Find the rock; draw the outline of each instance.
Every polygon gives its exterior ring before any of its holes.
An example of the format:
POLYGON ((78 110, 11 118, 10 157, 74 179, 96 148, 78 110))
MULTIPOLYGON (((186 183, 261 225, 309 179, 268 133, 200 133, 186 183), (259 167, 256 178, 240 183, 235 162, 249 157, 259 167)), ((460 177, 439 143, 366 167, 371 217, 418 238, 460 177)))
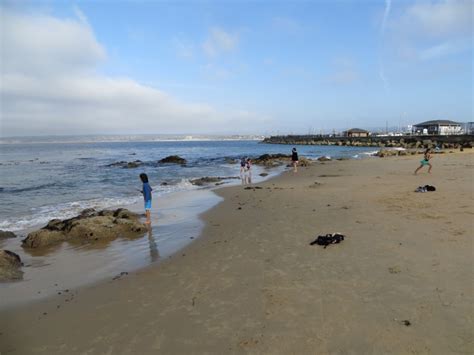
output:
POLYGON ((333 160, 329 157, 325 156, 322 156, 316 159, 319 161, 323 161, 322 162, 326 161, 330 161, 333 160))
POLYGON ((0 281, 8 281, 22 279, 23 273, 21 270, 22 263, 20 257, 15 253, 8 250, 0 250, 0 281))
POLYGON ((187 163, 186 159, 176 155, 171 155, 173 156, 169 156, 160 160, 159 163, 164 163, 179 164, 184 165, 187 163))
POLYGON ((304 167, 310 166, 311 165, 311 161, 303 157, 300 157, 299 160, 299 166, 304 167))
POLYGON ((269 167, 277 166, 281 165, 286 164, 291 157, 290 155, 282 154, 264 154, 253 160, 253 163, 257 165, 263 165, 269 167))
POLYGON ((122 167, 124 168, 128 168, 128 169, 132 168, 136 168, 144 164, 143 163, 143 162, 139 160, 135 160, 137 161, 129 162, 124 166, 122 167))
POLYGON ((124 161, 120 161, 112 163, 107 165, 107 167, 113 167, 132 168, 136 168, 144 164, 143 163, 143 162, 139 160, 137 160, 130 162, 124 161))
POLYGON ((168 182, 163 182, 159 185, 162 186, 168 186, 169 185, 168 182))
POLYGON ((375 156, 382 157, 393 156, 397 155, 397 151, 395 150, 389 150, 383 149, 381 150, 375 154, 375 156))
POLYGON ((121 208, 116 210, 110 210, 96 211, 92 209, 88 209, 83 211, 76 217, 70 219, 62 220, 55 219, 50 221, 46 226, 39 230, 29 233, 27 237, 23 241, 23 247, 28 248, 35 248, 53 245, 63 241, 74 239, 87 242, 105 239, 114 239, 118 237, 132 237, 139 236, 147 231, 146 225, 141 222, 138 215, 126 209, 121 208))
POLYGON ((215 183, 218 183, 222 181, 223 180, 235 179, 239 179, 239 177, 201 177, 203 178, 194 179, 190 181, 193 185, 199 186, 203 186, 215 183))
POLYGON ((105 166, 110 167, 123 166, 127 164, 127 162, 125 161, 119 161, 117 162, 115 162, 107 165, 105 166))
POLYGON ((235 164, 239 161, 236 159, 227 157, 225 158, 224 159, 225 163, 228 164, 235 164))
POLYGON ((0 230, 0 240, 12 238, 16 238, 16 236, 13 232, 9 231, 6 231, 0 230))
POLYGON ((264 177, 268 176, 269 174, 264 172, 262 173, 260 173, 259 176, 264 177))
POLYGON ((404 156, 408 155, 408 152, 405 150, 399 150, 398 153, 399 156, 404 156))

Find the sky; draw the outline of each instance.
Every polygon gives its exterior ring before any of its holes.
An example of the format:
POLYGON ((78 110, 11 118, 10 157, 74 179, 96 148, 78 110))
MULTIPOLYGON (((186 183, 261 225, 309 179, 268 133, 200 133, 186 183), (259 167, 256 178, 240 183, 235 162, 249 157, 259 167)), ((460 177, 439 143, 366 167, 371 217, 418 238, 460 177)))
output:
POLYGON ((389 0, 289 1, 198 1, 109 0, 83 1, 5 1, 0 2, 1 75, 0 92, 0 135, 5 136, 100 134, 283 134, 319 133, 350 128, 369 128, 412 124, 433 119, 450 119, 461 122, 473 121, 473 4, 470 0, 406 1, 389 0))

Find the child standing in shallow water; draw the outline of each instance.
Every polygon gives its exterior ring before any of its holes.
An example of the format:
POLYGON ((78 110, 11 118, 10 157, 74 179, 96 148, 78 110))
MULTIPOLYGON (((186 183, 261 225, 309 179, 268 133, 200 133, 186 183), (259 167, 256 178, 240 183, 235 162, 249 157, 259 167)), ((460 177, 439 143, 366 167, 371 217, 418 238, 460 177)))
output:
POLYGON ((419 170, 423 168, 423 166, 427 165, 429 166, 428 171, 428 173, 431 173, 432 166, 429 161, 430 161, 431 157, 431 149, 429 148, 425 151, 424 155, 424 159, 420 161, 420 165, 421 164, 415 171, 414 174, 416 175, 419 170))
POLYGON ((298 155, 296 148, 293 148, 292 151, 292 164, 294 173, 298 172, 297 171, 298 161, 299 160, 298 155))
POLYGON ((144 203, 146 219, 146 224, 151 224, 150 215, 151 206, 152 202, 152 189, 150 185, 149 186, 148 176, 144 173, 140 173, 140 178, 143 184, 142 191, 141 191, 144 197, 144 203))

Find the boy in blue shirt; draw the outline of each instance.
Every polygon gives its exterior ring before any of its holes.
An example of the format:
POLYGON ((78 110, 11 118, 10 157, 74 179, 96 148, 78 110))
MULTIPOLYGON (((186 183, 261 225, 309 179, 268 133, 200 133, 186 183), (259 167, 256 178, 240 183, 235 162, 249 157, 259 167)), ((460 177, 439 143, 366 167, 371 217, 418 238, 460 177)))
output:
POLYGON ((152 200, 152 189, 150 185, 149 186, 148 176, 144 173, 140 173, 140 178, 143 184, 142 193, 144 197, 144 201, 146 220, 145 224, 151 224, 150 215, 151 206, 152 200))

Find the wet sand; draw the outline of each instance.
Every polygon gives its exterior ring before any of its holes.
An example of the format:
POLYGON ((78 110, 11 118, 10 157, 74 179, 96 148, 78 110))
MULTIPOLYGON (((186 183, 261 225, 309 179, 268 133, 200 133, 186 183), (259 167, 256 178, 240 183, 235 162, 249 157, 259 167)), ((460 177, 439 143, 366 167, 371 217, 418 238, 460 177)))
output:
POLYGON ((7 354, 106 354, 136 354, 159 353, 167 354, 236 353, 269 354, 468 354, 473 350, 473 181, 474 155, 467 153, 434 155, 433 174, 428 175, 425 170, 415 177, 412 173, 418 165, 419 156, 319 163, 256 185, 262 189, 246 190, 240 186, 229 187, 216 191, 225 200, 202 216, 206 224, 201 238, 157 267, 152 267, 86 288, 73 289, 44 301, 0 312, 0 352, 7 354), (318 234, 340 232, 347 236, 343 243, 325 248, 308 245, 318 234), (413 193, 416 187, 424 184, 436 185, 437 192, 413 193))

